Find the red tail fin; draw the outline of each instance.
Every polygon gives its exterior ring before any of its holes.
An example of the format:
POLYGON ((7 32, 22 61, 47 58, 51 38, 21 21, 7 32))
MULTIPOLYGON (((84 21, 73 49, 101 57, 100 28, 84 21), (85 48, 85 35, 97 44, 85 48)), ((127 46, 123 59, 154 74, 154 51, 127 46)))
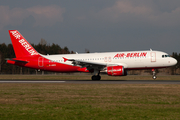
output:
POLYGON ((40 55, 38 53, 27 41, 17 30, 9 30, 10 37, 12 42, 16 57, 18 58, 28 56, 40 55))

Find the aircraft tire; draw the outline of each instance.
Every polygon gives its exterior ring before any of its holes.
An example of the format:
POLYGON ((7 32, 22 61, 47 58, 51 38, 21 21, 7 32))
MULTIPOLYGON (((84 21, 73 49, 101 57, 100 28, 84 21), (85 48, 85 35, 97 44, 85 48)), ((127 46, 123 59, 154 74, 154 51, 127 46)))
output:
POLYGON ((155 76, 151 77, 155 80, 157 77, 155 76))
POLYGON ((94 75, 93 75, 91 79, 94 80, 100 80, 101 78, 101 76, 97 75, 98 76, 94 75))

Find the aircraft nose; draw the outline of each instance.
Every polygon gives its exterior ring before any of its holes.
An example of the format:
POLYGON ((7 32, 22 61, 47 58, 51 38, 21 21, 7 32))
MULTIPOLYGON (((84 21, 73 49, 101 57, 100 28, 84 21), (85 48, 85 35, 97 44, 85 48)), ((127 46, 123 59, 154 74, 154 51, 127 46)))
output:
POLYGON ((177 64, 177 60, 174 58, 172 58, 171 63, 172 65, 176 65, 177 64))

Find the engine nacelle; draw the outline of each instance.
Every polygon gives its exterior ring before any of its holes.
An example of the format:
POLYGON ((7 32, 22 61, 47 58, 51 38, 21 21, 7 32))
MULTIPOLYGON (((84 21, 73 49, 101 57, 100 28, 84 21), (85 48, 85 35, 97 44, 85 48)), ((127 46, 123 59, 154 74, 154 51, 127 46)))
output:
POLYGON ((128 72, 124 71, 124 67, 122 66, 108 66, 107 69, 107 74, 111 76, 125 76, 128 74, 126 73, 128 72))

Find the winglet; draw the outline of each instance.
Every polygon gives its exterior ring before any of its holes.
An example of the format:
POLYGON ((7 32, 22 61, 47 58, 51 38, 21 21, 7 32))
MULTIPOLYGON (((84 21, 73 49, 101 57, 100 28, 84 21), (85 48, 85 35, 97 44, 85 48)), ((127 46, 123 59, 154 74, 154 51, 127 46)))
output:
POLYGON ((68 59, 63 57, 65 63, 68 59))

